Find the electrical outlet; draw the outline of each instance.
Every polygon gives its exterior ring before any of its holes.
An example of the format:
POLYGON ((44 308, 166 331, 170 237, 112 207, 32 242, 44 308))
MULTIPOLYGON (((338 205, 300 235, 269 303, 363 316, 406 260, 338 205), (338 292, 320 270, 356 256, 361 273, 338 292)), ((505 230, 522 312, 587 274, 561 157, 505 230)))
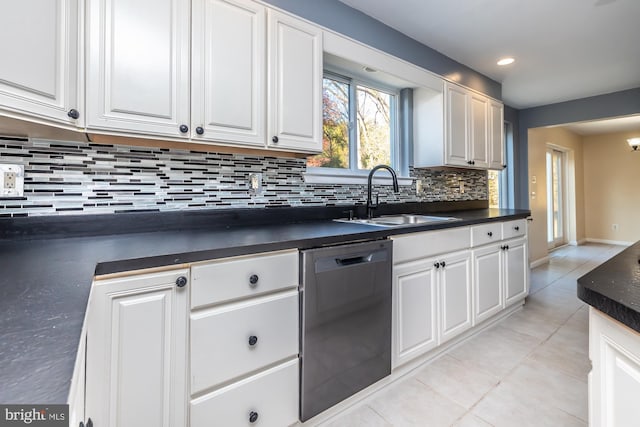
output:
POLYGON ((14 189, 15 189, 16 181, 16 173, 12 171, 8 172, 4 172, 4 188, 9 190, 14 189))
POLYGON ((614 231, 618 231, 619 227, 619 225, 617 224, 612 224, 612 230, 614 231))
POLYGON ((24 192, 24 168, 22 165, 12 164, 0 164, 0 197, 22 197, 24 192))
POLYGON ((250 173, 249 176, 249 190, 250 194, 254 195, 258 195, 262 193, 262 174, 260 173, 250 173))
POLYGON ((459 190, 461 194, 464 194, 465 192, 465 188, 464 181, 460 180, 459 183, 459 190))
POLYGON ((417 179, 416 182, 416 195, 421 195, 423 192, 423 183, 421 179, 417 179))

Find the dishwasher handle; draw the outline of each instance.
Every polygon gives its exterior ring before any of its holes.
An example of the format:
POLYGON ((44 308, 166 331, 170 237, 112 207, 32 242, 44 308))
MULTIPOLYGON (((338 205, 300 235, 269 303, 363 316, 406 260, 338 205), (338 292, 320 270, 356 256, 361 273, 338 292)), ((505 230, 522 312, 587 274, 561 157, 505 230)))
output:
POLYGON ((327 256, 316 258, 313 263, 314 265, 313 271, 316 273, 326 272, 340 269, 381 262, 388 262, 392 256, 388 248, 380 249, 373 249, 375 250, 358 251, 354 251, 332 254, 327 256))
POLYGON ((373 258, 373 253, 370 254, 366 256, 362 256, 343 258, 335 258, 335 261, 338 265, 343 266, 348 266, 352 265, 365 263, 370 262, 373 258))

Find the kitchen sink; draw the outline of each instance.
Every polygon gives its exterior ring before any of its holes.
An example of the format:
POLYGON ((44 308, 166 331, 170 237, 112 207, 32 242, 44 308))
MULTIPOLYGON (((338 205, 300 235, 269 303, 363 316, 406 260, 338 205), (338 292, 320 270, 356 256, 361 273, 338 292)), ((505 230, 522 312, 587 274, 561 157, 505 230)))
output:
POLYGON ((422 225, 446 222, 460 221, 460 218, 412 214, 403 214, 399 215, 393 215, 383 216, 367 219, 337 219, 333 221, 364 224, 383 227, 393 227, 422 225))

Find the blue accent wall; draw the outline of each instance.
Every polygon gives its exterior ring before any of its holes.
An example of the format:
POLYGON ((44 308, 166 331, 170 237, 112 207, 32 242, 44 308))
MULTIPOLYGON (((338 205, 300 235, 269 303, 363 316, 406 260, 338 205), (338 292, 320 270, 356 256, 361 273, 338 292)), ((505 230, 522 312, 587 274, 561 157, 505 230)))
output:
MULTIPOLYGON (((565 124, 582 121, 603 119, 636 114, 640 114, 640 87, 632 89, 596 96, 520 110, 518 114, 519 118, 519 127, 518 154, 515 166, 518 178, 515 183, 515 203, 518 208, 528 209, 529 205, 528 192, 528 129, 546 126, 565 124)), ((505 120, 508 115, 505 108, 505 120)))
POLYGON ((424 68, 442 76, 457 76, 456 82, 479 91, 497 99, 502 99, 502 93, 501 84, 411 38, 371 17, 336 0, 264 0, 265 2, 368 45, 424 68))

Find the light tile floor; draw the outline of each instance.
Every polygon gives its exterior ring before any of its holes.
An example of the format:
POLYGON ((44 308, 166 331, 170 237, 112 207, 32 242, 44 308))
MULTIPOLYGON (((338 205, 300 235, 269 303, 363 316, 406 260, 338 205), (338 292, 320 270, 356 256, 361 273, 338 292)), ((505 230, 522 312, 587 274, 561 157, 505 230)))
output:
POLYGON ((568 246, 552 252, 549 263, 531 270, 530 294, 523 309, 451 350, 400 381, 382 390, 326 425, 332 427, 418 426, 423 427, 455 426, 460 427, 485 426, 504 427, 586 426, 588 418, 587 393, 587 375, 590 369, 588 354, 588 306, 576 298, 576 279, 625 248, 624 247, 599 244, 577 246, 568 246))

